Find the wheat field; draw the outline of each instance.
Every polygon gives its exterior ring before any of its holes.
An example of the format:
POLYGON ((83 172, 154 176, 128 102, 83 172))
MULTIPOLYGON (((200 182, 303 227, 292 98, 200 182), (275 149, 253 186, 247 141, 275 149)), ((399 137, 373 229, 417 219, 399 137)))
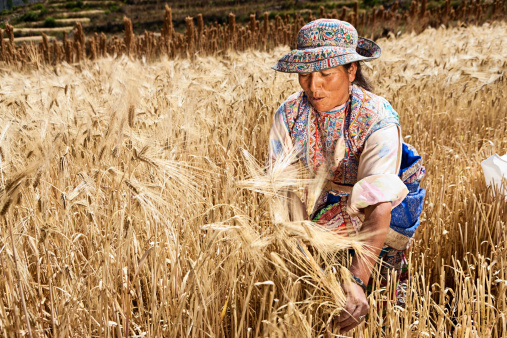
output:
MULTIPOLYGON (((280 47, 269 53, 253 51, 192 59, 162 60, 149 64, 122 57, 71 66, 65 63, 20 73, 4 65, 0 72, 0 219, 0 331, 2 336, 61 337, 303 337, 334 336, 327 325, 343 304, 343 297, 330 273, 318 273, 295 246, 301 238, 330 251, 360 245, 360 238, 341 238, 301 224, 287 222, 274 186, 291 183, 280 172, 266 176, 263 170, 272 115, 281 102, 299 88, 296 75, 278 74, 269 68, 288 48, 280 47)), ((386 97, 399 113, 404 139, 416 147, 424 158, 427 174, 422 184, 427 194, 421 225, 409 254, 410 277, 405 308, 395 306, 388 291, 378 290, 371 295, 369 320, 348 335, 356 337, 451 337, 501 337, 507 335, 507 207, 504 197, 487 187, 479 163, 494 153, 507 153, 507 45, 507 23, 495 22, 474 27, 431 30, 379 40, 384 55, 367 66, 376 93, 386 97)))

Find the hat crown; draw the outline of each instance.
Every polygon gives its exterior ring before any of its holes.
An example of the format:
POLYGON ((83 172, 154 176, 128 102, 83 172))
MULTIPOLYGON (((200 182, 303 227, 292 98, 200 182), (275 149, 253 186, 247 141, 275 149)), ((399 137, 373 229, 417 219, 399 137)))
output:
POLYGON ((352 51, 352 52, 356 50, 358 39, 358 35, 356 30, 352 25, 347 22, 334 19, 318 19, 307 24, 300 29, 297 40, 297 49, 301 50, 313 48, 331 46, 338 47, 352 51))

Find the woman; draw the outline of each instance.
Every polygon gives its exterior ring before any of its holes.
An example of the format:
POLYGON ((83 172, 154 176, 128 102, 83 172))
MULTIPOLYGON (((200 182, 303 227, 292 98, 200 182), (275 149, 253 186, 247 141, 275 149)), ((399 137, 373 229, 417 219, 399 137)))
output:
MULTIPOLYGON (((374 257, 378 257, 390 263, 380 269, 382 274, 387 274, 390 269, 397 269, 400 276, 406 264, 403 251, 409 247, 411 238, 418 224, 424 193, 417 185, 424 173, 419 156, 411 147, 402 143, 401 132, 397 114, 385 99, 370 92, 371 88, 361 71, 360 61, 369 61, 381 56, 381 48, 370 40, 358 37, 355 28, 347 22, 331 19, 319 19, 306 25, 299 31, 297 49, 283 56, 273 68, 279 72, 298 73, 302 91, 291 95, 279 108, 275 114, 270 135, 270 157, 273 161, 296 148, 298 158, 313 175, 324 172, 327 176, 328 183, 313 209, 309 211, 311 219, 322 226, 333 230, 347 228, 363 233, 376 234, 368 237, 365 244, 370 247, 374 257), (413 193, 406 199, 409 190, 413 193)), ((355 283, 344 283, 343 287, 347 297, 345 309, 335 321, 343 334, 359 324, 369 311, 366 292, 370 279, 374 259, 355 255, 349 268, 355 283)))

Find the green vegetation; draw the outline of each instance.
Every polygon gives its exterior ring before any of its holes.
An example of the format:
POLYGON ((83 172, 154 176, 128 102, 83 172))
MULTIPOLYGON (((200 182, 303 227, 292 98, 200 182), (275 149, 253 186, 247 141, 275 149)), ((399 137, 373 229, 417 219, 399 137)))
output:
POLYGON ((20 16, 18 19, 19 22, 29 22, 38 21, 39 19, 39 12, 29 11, 20 16))
MULTIPOLYGON (((41 9, 37 10, 30 10, 22 14, 18 17, 16 17, 11 20, 12 23, 15 24, 23 22, 34 22, 42 20, 48 13, 49 11, 47 8, 41 5, 36 7, 41 9)), ((4 14, 3 11, 2 14, 4 14)), ((4 13, 7 14, 9 13, 4 13)))
POLYGON ((76 1, 69 1, 65 4, 65 8, 73 10, 76 8, 81 9, 83 9, 85 6, 84 2, 82 0, 78 0, 76 1))
POLYGON ((48 17, 44 20, 43 27, 46 27, 51 28, 56 27, 56 22, 54 18, 52 17, 48 17))
POLYGON ((371 7, 376 6, 390 2, 391 1, 377 0, 363 0, 364 5, 367 7, 371 7))
POLYGON ((32 6, 32 10, 40 10, 44 9, 44 6, 40 3, 38 3, 32 6))

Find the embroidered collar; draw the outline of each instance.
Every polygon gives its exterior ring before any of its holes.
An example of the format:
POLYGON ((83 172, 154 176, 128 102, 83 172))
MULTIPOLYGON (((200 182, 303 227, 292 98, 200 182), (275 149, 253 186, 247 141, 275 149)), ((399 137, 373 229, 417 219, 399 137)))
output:
POLYGON ((347 108, 351 100, 350 101, 350 96, 349 99, 344 103, 331 109, 331 110, 323 112, 317 111, 315 108, 316 113, 322 117, 329 117, 334 115, 338 115, 344 112, 347 108))

